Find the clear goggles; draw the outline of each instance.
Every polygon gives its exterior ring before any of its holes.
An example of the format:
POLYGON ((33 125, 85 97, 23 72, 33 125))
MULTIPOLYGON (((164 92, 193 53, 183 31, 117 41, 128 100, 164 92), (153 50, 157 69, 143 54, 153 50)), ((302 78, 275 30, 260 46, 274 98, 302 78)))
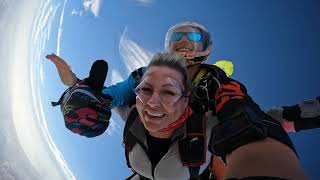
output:
POLYGON ((137 97, 142 103, 147 104, 150 99, 154 96, 155 92, 161 103, 161 104, 169 106, 174 106, 177 101, 181 98, 184 97, 188 97, 187 93, 183 90, 182 85, 176 80, 172 78, 169 77, 165 79, 165 82, 160 89, 155 90, 153 85, 152 84, 157 82, 152 82, 146 78, 142 81, 140 83, 135 89, 134 91, 137 97))

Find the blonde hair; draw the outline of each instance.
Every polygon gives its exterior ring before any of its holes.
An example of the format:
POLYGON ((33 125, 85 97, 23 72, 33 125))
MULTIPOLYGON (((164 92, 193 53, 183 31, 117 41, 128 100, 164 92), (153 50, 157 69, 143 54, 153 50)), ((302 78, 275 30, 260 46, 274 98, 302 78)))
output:
POLYGON ((170 53, 167 52, 163 53, 157 53, 153 56, 151 61, 148 66, 148 67, 161 66, 167 67, 175 70, 181 74, 183 78, 183 84, 186 92, 188 92, 190 88, 188 82, 188 74, 186 60, 185 58, 181 56, 176 53, 170 53))

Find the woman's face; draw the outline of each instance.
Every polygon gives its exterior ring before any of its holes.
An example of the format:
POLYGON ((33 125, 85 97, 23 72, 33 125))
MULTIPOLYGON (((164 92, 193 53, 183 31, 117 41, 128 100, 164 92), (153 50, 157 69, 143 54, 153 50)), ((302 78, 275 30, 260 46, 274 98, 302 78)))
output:
POLYGON ((156 66, 148 68, 144 75, 141 82, 136 90, 137 97, 136 98, 136 105, 139 115, 141 121, 144 125, 147 130, 151 133, 155 133, 164 128, 168 127, 168 125, 178 119, 184 112, 188 104, 188 99, 182 95, 184 90, 183 83, 183 78, 182 74, 175 70, 167 67, 161 66, 156 66))

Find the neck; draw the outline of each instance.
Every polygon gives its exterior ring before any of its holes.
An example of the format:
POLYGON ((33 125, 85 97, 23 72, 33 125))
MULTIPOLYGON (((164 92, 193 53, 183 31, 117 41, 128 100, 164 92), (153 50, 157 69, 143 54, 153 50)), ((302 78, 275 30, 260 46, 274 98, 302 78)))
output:
POLYGON ((150 136, 163 139, 169 139, 172 135, 175 129, 172 130, 164 132, 148 132, 150 136))
POLYGON ((188 80, 191 81, 193 80, 199 71, 200 69, 200 64, 196 64, 198 65, 190 66, 188 68, 188 80))

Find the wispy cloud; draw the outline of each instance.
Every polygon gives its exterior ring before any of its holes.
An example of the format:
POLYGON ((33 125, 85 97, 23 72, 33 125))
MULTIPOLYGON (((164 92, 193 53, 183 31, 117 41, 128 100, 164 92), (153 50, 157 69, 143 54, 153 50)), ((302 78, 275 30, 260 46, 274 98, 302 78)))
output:
POLYGON ((127 68, 129 72, 131 72, 136 69, 140 67, 145 66, 149 63, 151 58, 153 54, 149 51, 145 49, 129 38, 127 31, 127 27, 126 27, 121 37, 119 45, 119 51, 127 68))
POLYGON ((135 1, 139 4, 145 6, 150 6, 156 1, 154 0, 133 0, 135 1))
MULTIPOLYGON (((37 44, 38 51, 42 51, 44 50, 46 41, 50 38, 51 29, 52 23, 58 8, 60 5, 61 4, 55 5, 51 5, 53 4, 48 1, 44 2, 42 6, 42 11, 38 11, 34 21, 35 22, 37 23, 37 26, 33 26, 33 28, 31 36, 32 42, 33 44, 37 44)), ((39 56, 36 58, 40 58, 39 56)))
MULTIPOLYGON (((45 47, 45 41, 49 39, 51 26, 54 17, 60 4, 55 5, 49 1, 47 1, 42 5, 38 14, 35 21, 33 31, 37 31, 37 36, 32 36, 33 43, 34 47, 31 51, 30 60, 31 60, 30 67, 31 71, 30 77, 31 87, 32 101, 34 105, 33 112, 34 110, 35 117, 38 122, 39 128, 43 139, 42 141, 46 143, 52 154, 53 159, 58 165, 62 171, 64 175, 63 176, 68 179, 76 179, 75 177, 69 168, 63 156, 55 144, 49 132, 46 121, 47 119, 44 112, 43 104, 42 100, 43 100, 40 89, 41 88, 40 83, 42 84, 44 81, 45 76, 44 76, 42 63, 43 61, 40 55, 42 55, 44 50, 43 48, 36 48, 40 45, 45 47), (46 10, 51 8, 51 11, 46 10), (45 36, 42 34, 48 34, 45 36), (49 17, 51 18, 44 18, 49 17)), ((62 34, 62 30, 65 8, 67 0, 65 0, 62 9, 59 26, 58 32, 57 47, 57 54, 61 53, 60 52, 60 45, 62 34)))
POLYGON ((67 0, 65 0, 63 5, 62 12, 60 18, 59 28, 58 31, 57 46, 57 55, 60 55, 60 47, 61 39, 63 31, 64 14, 65 10, 65 6, 67 2, 67 0))
POLYGON ((114 84, 118 82, 123 80, 124 79, 120 72, 116 69, 112 70, 111 80, 111 84, 114 84))
POLYGON ((44 111, 41 100, 43 97, 40 92, 40 84, 45 77, 42 70, 43 54, 46 43, 50 36, 51 25, 58 8, 60 5, 54 5, 51 0, 41 1, 41 6, 33 3, 40 1, 31 0, 26 3, 20 3, 24 10, 17 12, 11 11, 15 13, 13 17, 19 17, 10 19, 14 27, 8 26, 6 31, 15 33, 11 42, 15 46, 12 46, 10 53, 13 62, 12 73, 12 115, 19 142, 30 161, 39 174, 42 179, 76 179, 68 166, 59 150, 56 146, 49 133, 46 122, 46 118, 44 115, 44 111), (24 96, 19 91, 23 89, 24 96), (28 36, 31 32, 31 38, 28 36), (37 7, 40 7, 38 11, 37 7))
MULTIPOLYGON (((135 42, 129 38, 127 31, 127 27, 125 29, 121 36, 119 44, 119 52, 122 57, 123 61, 124 66, 125 64, 125 69, 121 69, 121 73, 119 69, 113 69, 111 73, 111 84, 114 84, 123 80, 124 80, 124 77, 127 77, 125 72, 131 72, 136 69, 143 66, 146 66, 150 60, 152 53, 148 51, 140 46, 135 42)), ((107 132, 108 135, 119 134, 120 131, 121 133, 121 128, 123 124, 121 126, 121 121, 116 121, 112 118, 109 126, 107 132)), ((118 114, 122 120, 123 119, 127 119, 125 118, 126 116, 128 111, 128 107, 124 106, 125 107, 120 107, 112 109, 116 112, 117 113, 113 113, 114 115, 118 114)), ((119 118, 115 118, 115 119, 119 119, 119 118)))
POLYGON ((122 126, 120 125, 121 123, 121 121, 118 121, 114 119, 116 118, 111 118, 110 120, 110 124, 107 130, 106 131, 107 134, 110 135, 120 135, 121 137, 121 129, 122 131, 121 127, 123 127, 124 122, 122 122, 122 126))
POLYGON ((71 15, 77 15, 82 16, 83 15, 83 11, 81 10, 79 10, 73 9, 71 13, 71 15))
MULTIPOLYGON (((115 135, 113 134, 121 135, 121 128, 123 125, 123 123, 121 127, 121 122, 122 121, 118 121, 114 119, 120 119, 118 118, 113 118, 118 115, 115 114, 117 113, 111 113, 113 114, 111 119, 110 120, 110 124, 106 132, 109 135, 115 135)), ((116 69, 113 69, 111 73, 111 84, 114 84, 123 80, 124 79, 122 74, 116 69)), ((119 114, 118 111, 117 114, 119 114)), ((114 108, 113 110, 115 110, 114 108)))
POLYGON ((90 10, 94 15, 95 17, 99 16, 100 9, 102 1, 103 0, 84 0, 83 3, 83 5, 86 11, 90 10))

